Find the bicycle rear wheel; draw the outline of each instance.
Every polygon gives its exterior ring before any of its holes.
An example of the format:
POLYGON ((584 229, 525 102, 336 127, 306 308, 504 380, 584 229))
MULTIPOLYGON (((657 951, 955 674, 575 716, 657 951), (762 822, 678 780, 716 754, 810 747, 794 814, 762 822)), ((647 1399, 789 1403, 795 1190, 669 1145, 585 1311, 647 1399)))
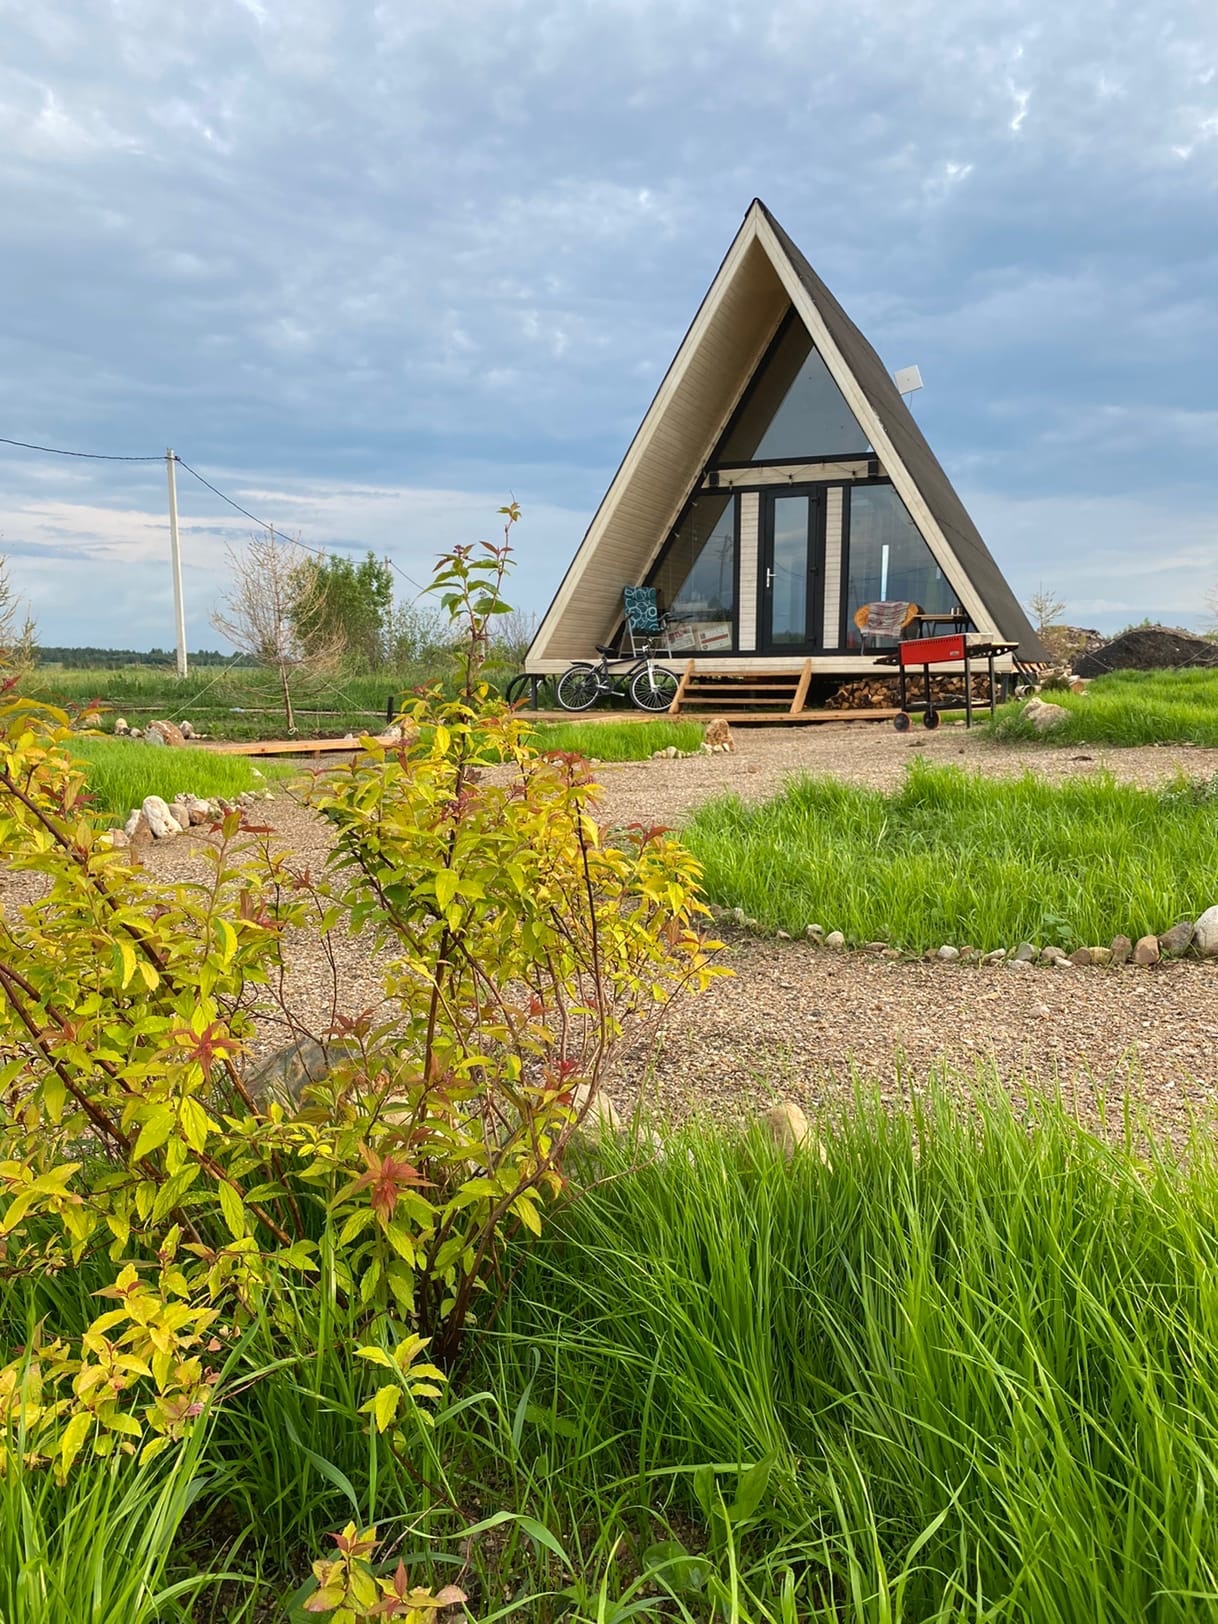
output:
POLYGON ((670 671, 661 667, 648 665, 632 678, 630 685, 630 696, 635 706, 641 709, 653 712, 668 710, 678 689, 678 678, 670 671))
POLYGON ((560 677, 555 690, 558 703, 563 709, 571 711, 582 711, 591 707, 600 695, 602 690, 596 668, 586 663, 577 663, 568 668, 560 677))
POLYGON ((553 699, 553 677, 546 676, 535 679, 527 674, 521 674, 512 678, 506 685, 503 691, 503 697, 506 704, 510 706, 522 705, 525 709, 530 709, 534 680, 537 684, 537 699, 539 708, 548 708, 553 699))

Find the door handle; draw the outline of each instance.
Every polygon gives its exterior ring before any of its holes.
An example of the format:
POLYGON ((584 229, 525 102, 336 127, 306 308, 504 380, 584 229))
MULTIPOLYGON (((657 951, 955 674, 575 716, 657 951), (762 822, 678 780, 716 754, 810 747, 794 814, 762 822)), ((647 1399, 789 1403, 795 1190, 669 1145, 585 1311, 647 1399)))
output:
POLYGON ((773 568, 767 568, 766 575, 766 586, 767 590, 772 589, 773 575, 773 568))

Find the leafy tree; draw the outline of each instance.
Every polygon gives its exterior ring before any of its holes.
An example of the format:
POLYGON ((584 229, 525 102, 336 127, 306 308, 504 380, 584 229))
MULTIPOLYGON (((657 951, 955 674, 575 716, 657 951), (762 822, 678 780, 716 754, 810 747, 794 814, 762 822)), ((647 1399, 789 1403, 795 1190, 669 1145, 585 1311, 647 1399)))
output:
POLYGON ((338 633, 331 629, 324 639, 320 632, 307 642, 297 629, 319 613, 320 589, 315 576, 308 570, 306 556, 296 541, 280 538, 273 531, 251 537, 243 553, 228 549, 233 582, 224 597, 225 609, 212 613, 211 622, 236 648, 277 673, 289 736, 296 732, 290 682, 297 673, 318 674, 335 668, 340 661, 344 646, 338 633))
POLYGON ((311 654, 342 644, 348 663, 372 672, 386 667, 392 628, 394 591, 390 564, 370 552, 358 563, 345 556, 311 557, 301 564, 299 601, 293 612, 293 627, 304 650, 311 654))

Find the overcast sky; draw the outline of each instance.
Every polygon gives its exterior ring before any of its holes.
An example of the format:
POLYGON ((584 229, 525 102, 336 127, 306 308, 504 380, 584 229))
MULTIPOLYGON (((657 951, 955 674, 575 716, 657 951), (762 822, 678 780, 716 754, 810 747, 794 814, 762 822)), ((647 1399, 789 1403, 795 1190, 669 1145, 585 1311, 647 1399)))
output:
MULTIPOLYGON (((155 456, 169 446, 254 513, 319 546, 386 552, 420 581, 440 547, 495 533, 495 509, 513 494, 524 507, 516 600, 536 610, 547 602, 754 194, 768 204, 893 369, 917 362, 927 384, 914 410, 1019 596, 1051 587, 1075 622, 1112 629, 1145 616, 1199 626, 1218 568, 1218 9, 1213 0, 753 0, 433 0, 372 5, 363 0, 0 0, 0 436, 84 450, 155 456)), ((170 646, 172 626, 163 464, 77 462, 0 447, 0 547, 48 642, 170 646)), ((251 527, 183 472, 179 476, 190 644, 217 646, 207 620, 223 578, 224 547, 251 527)))

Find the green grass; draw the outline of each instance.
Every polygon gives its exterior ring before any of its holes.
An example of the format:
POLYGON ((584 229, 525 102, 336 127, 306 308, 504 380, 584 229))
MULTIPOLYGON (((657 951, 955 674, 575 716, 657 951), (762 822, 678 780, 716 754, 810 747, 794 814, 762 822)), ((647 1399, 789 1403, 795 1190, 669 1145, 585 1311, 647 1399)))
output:
POLYGON ((137 740, 82 737, 72 740, 72 754, 86 765, 88 786, 94 809, 105 818, 124 821, 129 811, 149 795, 157 795, 170 803, 178 793, 193 794, 202 798, 232 798, 247 790, 265 789, 298 775, 299 768, 267 761, 257 765, 245 757, 213 754, 201 749, 151 746, 137 740))
POLYGON ((1042 735, 1021 717, 1022 701, 1002 706, 990 727, 998 740, 1042 742, 1055 745, 1102 745, 1131 746, 1161 743, 1187 743, 1218 748, 1218 669, 1181 669, 1147 673, 1123 671, 1096 678, 1080 696, 1067 691, 1046 691, 1040 696, 1047 702, 1063 706, 1071 713, 1069 722, 1042 735))
POLYGON ((647 759, 657 750, 672 746, 683 752, 696 752, 702 741, 704 730, 700 723, 689 721, 652 720, 648 721, 594 721, 542 724, 536 728, 536 743, 540 749, 578 752, 590 758, 605 761, 630 761, 647 759))
POLYGON ((801 935, 809 922, 840 930, 853 942, 883 940, 908 951, 949 943, 987 950, 1027 941, 1072 947, 1161 932, 1180 919, 1193 919, 1218 899, 1218 793, 1184 784, 1159 792, 1129 788, 1101 774, 1052 784, 1029 773, 1020 779, 994 780, 918 761, 897 791, 883 792, 828 779, 798 778, 776 797, 757 806, 726 795, 697 810, 682 833, 685 842, 704 864, 706 894, 721 905, 741 907, 765 925, 801 935))
MULTIPOLYGON (((1052 1101, 1019 1112, 987 1085, 963 1106, 932 1080, 915 1105, 893 1112, 867 1093, 819 1128, 828 1161, 694 1126, 668 1136, 663 1160, 639 1159, 628 1142, 571 1164, 568 1191, 539 1241, 509 1261, 510 1291, 496 1314, 487 1308, 430 1431, 414 1425, 400 1454, 358 1414, 379 1378, 353 1351, 370 1336, 329 1275, 282 1284, 229 1356, 228 1379, 207 1431, 145 1471, 129 1458, 83 1459, 68 1490, 13 1468, 0 1482, 0 1617, 5 1623, 304 1620, 300 1581, 345 1521, 376 1525, 419 1582, 460 1581, 477 1620, 622 1624, 629 1618, 746 1624, 1125 1624, 1201 1624, 1218 1610, 1213 1508, 1218 1481, 1218 1153, 1205 1133, 1179 1159, 1116 1119, 1108 1140, 1089 1135, 1052 1101)), ((0 1325, 10 1346, 40 1320, 67 1335, 97 1311, 93 1293, 118 1269, 101 1257, 35 1283, 8 1276, 0 1286, 0 1325)))
POLYGON ((484 1382, 525 1417, 502 1453, 518 1475, 527 1466, 558 1528, 587 1530, 593 1576, 606 1565, 619 1595, 630 1576, 630 1559, 673 1524, 689 1549, 707 1551, 703 1591, 684 1596, 694 1615, 757 1619, 892 1624, 951 1619, 1003 1624, 1211 1620, 1218 1606, 1213 1534, 1218 1472, 1218 1171, 1210 1141, 1199 1142, 1187 1169, 1131 1143, 1101 1144, 1048 1104, 1027 1122, 996 1096, 968 1117, 937 1095, 898 1115, 864 1099, 825 1135, 829 1164, 804 1156, 788 1167, 770 1145, 682 1133, 662 1163, 634 1174, 611 1161, 531 1252, 485 1352, 484 1382))

